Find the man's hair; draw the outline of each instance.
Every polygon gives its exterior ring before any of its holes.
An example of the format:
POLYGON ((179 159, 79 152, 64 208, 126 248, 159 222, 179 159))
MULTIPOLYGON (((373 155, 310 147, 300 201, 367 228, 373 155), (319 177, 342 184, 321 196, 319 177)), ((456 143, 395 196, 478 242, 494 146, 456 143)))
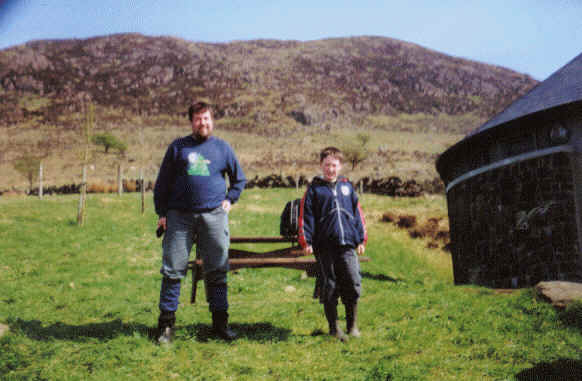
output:
POLYGON ((340 164, 343 160, 343 155, 340 149, 339 149, 335 147, 331 146, 323 149, 320 154, 320 163, 324 161, 325 159, 326 158, 330 156, 340 161, 340 164))
POLYGON ((200 101, 201 102, 196 102, 192 104, 189 108, 188 113, 189 119, 192 123, 193 117, 194 115, 208 111, 210 111, 210 112, 212 116, 212 109, 210 105, 204 102, 200 101))

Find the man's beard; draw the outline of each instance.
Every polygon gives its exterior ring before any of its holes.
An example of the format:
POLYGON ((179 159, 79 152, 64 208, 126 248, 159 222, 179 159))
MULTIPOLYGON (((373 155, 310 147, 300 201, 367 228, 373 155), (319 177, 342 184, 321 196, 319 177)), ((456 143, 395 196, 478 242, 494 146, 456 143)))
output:
POLYGON ((208 138, 212 136, 212 132, 210 132, 204 136, 200 135, 199 131, 196 131, 194 134, 194 136, 197 140, 204 141, 208 139, 208 138))

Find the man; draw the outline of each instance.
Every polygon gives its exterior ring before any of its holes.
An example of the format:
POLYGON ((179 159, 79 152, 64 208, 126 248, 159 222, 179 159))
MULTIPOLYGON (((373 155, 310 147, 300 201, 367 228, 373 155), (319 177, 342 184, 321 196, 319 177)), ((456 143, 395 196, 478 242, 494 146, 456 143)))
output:
POLYGON ((163 277, 160 294, 158 327, 160 344, 171 342, 180 293, 180 280, 186 276, 189 257, 192 246, 195 242, 197 255, 202 259, 207 300, 212 314, 213 330, 221 339, 232 340, 237 336, 228 326, 227 274, 228 270, 228 250, 230 241, 228 223, 228 213, 232 205, 238 200, 246 182, 245 176, 232 149, 225 141, 213 136, 213 120, 211 107, 202 101, 190 106, 188 113, 192 128, 192 135, 177 139, 169 145, 163 160, 154 189, 154 200, 156 212, 159 216, 158 227, 166 232, 162 242, 163 254, 161 273, 163 277), (229 179, 229 189, 226 189, 225 173, 229 179))

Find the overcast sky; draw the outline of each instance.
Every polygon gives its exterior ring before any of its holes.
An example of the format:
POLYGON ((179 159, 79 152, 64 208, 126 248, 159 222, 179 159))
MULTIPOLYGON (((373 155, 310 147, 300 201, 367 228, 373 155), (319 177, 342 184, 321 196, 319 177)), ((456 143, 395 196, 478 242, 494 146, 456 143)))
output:
POLYGON ((502 66, 530 75, 539 80, 543 80, 582 52, 582 0, 386 0, 285 0, 163 0, 0 0, 0 49, 24 43, 31 40, 81 38, 128 32, 136 32, 152 36, 174 36, 197 42, 224 42, 262 38, 305 41, 325 38, 370 35, 394 38, 414 43, 450 55, 502 66))

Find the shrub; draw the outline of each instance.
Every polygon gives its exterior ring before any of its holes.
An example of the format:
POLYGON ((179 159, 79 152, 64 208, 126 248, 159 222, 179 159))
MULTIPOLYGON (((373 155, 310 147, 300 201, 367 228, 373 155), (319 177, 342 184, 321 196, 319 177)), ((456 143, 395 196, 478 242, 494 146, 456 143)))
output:
POLYGON ((41 159, 38 157, 29 154, 25 154, 19 158, 15 161, 13 165, 15 170, 21 174, 28 180, 30 189, 32 189, 34 181, 38 178, 41 159))
POLYGON ((92 137, 92 142, 96 145, 100 145, 104 147, 105 153, 109 153, 108 152, 110 148, 118 150, 122 155, 127 149, 127 145, 122 141, 113 135, 108 133, 104 133, 102 134, 97 134, 92 137))
POLYGON ((367 159, 369 154, 368 150, 367 145, 370 140, 370 135, 365 133, 361 133, 357 135, 356 143, 355 141, 342 149, 346 161, 351 163, 353 171, 362 161, 367 159))

